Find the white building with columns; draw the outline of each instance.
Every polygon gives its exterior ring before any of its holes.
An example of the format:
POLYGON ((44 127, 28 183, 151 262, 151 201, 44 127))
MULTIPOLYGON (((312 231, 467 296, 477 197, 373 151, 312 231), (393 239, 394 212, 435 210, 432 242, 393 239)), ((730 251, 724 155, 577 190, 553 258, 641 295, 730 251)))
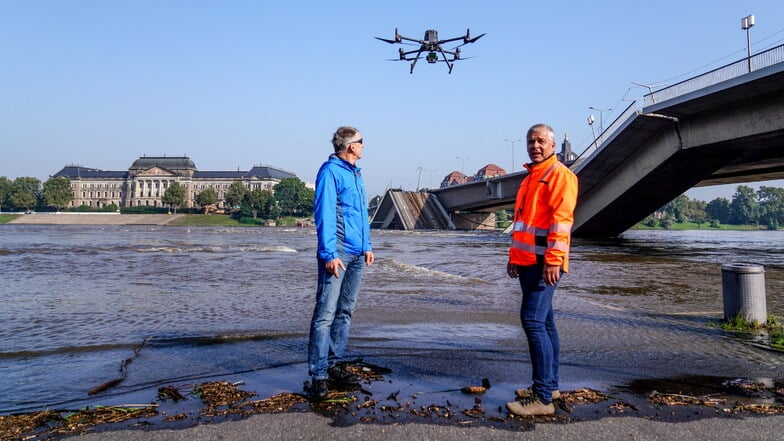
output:
POLYGON ((187 190, 184 208, 192 208, 196 197, 201 191, 212 187, 218 195, 218 208, 225 208, 225 197, 230 185, 238 180, 249 190, 262 189, 272 191, 275 185, 285 178, 297 177, 293 173, 266 165, 257 165, 246 171, 199 171, 193 161, 187 157, 151 157, 143 156, 134 161, 128 171, 107 171, 75 165, 66 166, 51 177, 66 177, 70 179, 73 192, 72 207, 87 206, 95 208, 102 208, 114 204, 119 207, 130 207, 141 206, 164 207, 162 199, 170 184, 176 181, 187 190))

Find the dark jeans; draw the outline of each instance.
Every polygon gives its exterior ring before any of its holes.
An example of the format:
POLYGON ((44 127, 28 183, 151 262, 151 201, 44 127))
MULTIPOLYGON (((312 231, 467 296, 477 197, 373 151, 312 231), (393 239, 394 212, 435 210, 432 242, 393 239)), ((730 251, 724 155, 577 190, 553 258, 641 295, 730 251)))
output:
POLYGON ((316 297, 316 303, 311 323, 308 356, 308 365, 310 373, 314 379, 328 379, 327 371, 329 366, 340 361, 343 357, 349 333, 351 320, 357 299, 363 270, 365 266, 364 255, 358 256, 340 252, 339 256, 346 267, 346 272, 340 272, 339 279, 328 273, 324 267, 325 262, 318 258, 318 283, 316 297))
POLYGON ((552 402, 552 391, 558 389, 559 352, 560 348, 559 336, 556 328, 552 303, 557 284, 552 286, 545 284, 542 276, 543 272, 543 264, 526 266, 518 266, 519 281, 522 289, 522 299, 520 315, 523 328, 527 337, 532 367, 532 391, 544 404, 552 402))

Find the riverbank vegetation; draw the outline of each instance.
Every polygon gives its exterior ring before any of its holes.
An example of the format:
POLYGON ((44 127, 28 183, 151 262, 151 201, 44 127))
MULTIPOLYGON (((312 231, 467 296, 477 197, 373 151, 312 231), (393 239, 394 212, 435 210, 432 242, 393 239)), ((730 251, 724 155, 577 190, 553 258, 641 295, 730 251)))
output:
MULTIPOLYGON (((775 315, 769 314, 766 323, 762 324, 755 321, 749 321, 739 315, 730 320, 722 321, 718 326, 725 331, 740 332, 750 333, 751 332, 763 332, 767 334, 769 346, 784 351, 784 326, 775 315)), ((708 324, 712 326, 716 326, 713 322, 708 324)))
POLYGON ((0 224, 8 223, 9 222, 19 216, 15 215, 5 214, 0 214, 0 224))
POLYGON ((700 201, 691 199, 684 195, 679 196, 647 217, 636 226, 636 228, 681 229, 714 229, 755 230, 759 229, 776 230, 782 227, 784 222, 784 188, 762 186, 756 191, 749 186, 739 185, 731 200, 724 198, 717 198, 709 202, 700 201))

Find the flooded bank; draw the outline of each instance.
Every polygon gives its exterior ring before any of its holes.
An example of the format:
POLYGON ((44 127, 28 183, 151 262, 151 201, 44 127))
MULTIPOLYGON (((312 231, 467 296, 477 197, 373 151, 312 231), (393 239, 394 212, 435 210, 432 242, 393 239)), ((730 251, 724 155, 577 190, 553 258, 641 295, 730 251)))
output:
MULTIPOLYGON (((0 264, 4 270, 0 286, 3 305, 0 319, 0 414, 58 408, 150 402, 159 387, 223 380, 243 383, 261 398, 284 392, 300 393, 307 377, 306 358, 307 334, 315 290, 315 232, 308 228, 217 228, 130 226, 106 227, 7 225, 0 227, 0 264), (116 378, 124 360, 133 358, 121 383, 90 396, 87 392, 116 378), (133 349, 146 342, 136 357, 133 349)), ((634 381, 687 378, 784 378, 784 356, 713 326, 722 316, 720 264, 740 260, 765 265, 768 313, 784 316, 782 252, 784 241, 780 232, 630 232, 615 241, 575 241, 572 270, 563 280, 554 301, 562 343, 562 390, 633 391, 634 381)), ((511 400, 513 390, 530 379, 528 356, 518 318, 520 288, 504 274, 508 237, 495 233, 377 231, 373 240, 378 261, 366 271, 348 350, 361 359, 391 369, 393 386, 433 401, 466 399, 453 391, 488 377, 493 386, 482 400, 492 410, 511 400)))

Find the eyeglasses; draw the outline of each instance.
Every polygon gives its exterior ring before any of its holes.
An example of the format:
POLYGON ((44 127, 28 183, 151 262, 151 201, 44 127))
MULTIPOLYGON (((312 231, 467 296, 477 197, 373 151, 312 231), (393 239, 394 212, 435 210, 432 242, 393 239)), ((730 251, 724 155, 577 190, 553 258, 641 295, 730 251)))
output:
POLYGON ((346 143, 346 147, 347 146, 351 144, 363 144, 364 146, 363 140, 361 137, 359 140, 353 141, 346 143))

